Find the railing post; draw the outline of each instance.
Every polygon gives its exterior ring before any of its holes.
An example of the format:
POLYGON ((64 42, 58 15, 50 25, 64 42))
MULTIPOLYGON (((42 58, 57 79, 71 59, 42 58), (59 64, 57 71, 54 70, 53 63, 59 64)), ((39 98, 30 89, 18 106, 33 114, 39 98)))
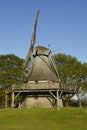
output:
POLYGON ((12 108, 14 108, 15 104, 14 106, 14 86, 12 84, 12 106, 11 104, 12 108))
POLYGON ((8 106, 8 102, 7 104, 8 100, 8 97, 6 93, 5 98, 5 108, 9 107, 8 106))
POLYGON ((56 106, 58 109, 59 105, 59 91, 57 89, 56 95, 57 93, 57 99, 56 106))

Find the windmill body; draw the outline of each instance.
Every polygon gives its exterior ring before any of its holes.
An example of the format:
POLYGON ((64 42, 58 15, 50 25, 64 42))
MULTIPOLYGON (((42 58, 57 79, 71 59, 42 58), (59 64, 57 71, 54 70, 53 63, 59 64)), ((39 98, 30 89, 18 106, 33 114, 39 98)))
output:
POLYGON ((33 54, 34 60, 29 74, 28 81, 37 81, 35 82, 44 81, 58 81, 58 78, 52 70, 50 62, 50 57, 49 56, 51 51, 50 50, 46 48, 41 46, 37 46, 34 50, 33 54))
POLYGON ((33 91, 30 95, 26 95, 26 96, 23 102, 22 103, 22 107, 52 107, 56 105, 57 99, 55 95, 56 93, 55 89, 59 90, 59 78, 55 69, 52 59, 50 59, 51 50, 48 48, 41 46, 34 47, 35 41, 36 32, 36 28, 38 17, 36 17, 34 28, 34 31, 32 37, 30 46, 29 51, 25 60, 24 67, 24 69, 28 68, 28 67, 30 68, 28 75, 27 80, 24 86, 29 89, 33 91), (32 63, 33 64, 29 67, 30 63, 32 62, 32 63), (32 58, 30 57, 33 57, 33 62, 31 61, 32 58), (51 91, 52 89, 54 92, 53 94, 51 91))
MULTIPOLYGON (((55 90, 55 89, 59 89, 59 79, 54 70, 54 67, 50 59, 50 56, 51 50, 45 47, 39 46, 38 46, 33 49, 32 57, 33 55, 33 62, 31 67, 30 70, 27 80, 27 82, 25 84, 26 88, 28 88, 34 92, 30 94, 32 95, 26 95, 26 96, 21 106, 24 107, 47 107, 51 108, 56 106, 56 100, 58 100, 54 98, 55 96, 53 97, 54 94, 50 95, 51 90, 53 90, 55 94, 55 90)), ((59 99, 61 102, 61 106, 63 106, 62 104, 62 100, 60 99, 59 99)))

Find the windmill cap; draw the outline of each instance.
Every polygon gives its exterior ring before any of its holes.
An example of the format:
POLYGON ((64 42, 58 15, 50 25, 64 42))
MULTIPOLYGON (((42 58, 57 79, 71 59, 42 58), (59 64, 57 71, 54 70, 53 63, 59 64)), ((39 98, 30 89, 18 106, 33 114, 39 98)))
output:
POLYGON ((45 47, 41 46, 38 46, 34 48, 33 52, 33 56, 40 55, 42 55, 49 56, 51 52, 51 50, 45 47))

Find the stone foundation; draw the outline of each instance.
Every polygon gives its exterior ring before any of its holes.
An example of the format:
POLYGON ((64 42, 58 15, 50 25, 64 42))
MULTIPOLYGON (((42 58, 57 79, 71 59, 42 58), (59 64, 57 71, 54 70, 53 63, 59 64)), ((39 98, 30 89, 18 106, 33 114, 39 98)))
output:
MULTIPOLYGON (((22 108, 55 108, 56 106, 56 100, 54 98, 50 97, 31 97, 27 96, 24 100, 21 105, 22 108)), ((58 99, 58 105, 59 107, 63 107, 63 104, 61 99, 58 99)))

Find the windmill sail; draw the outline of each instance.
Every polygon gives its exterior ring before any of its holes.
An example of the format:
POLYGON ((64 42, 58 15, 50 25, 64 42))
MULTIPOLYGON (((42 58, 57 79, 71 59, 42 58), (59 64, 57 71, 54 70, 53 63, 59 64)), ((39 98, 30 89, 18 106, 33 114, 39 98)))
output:
POLYGON ((39 13, 40 11, 38 9, 35 22, 33 31, 31 41, 29 50, 24 62, 23 67, 24 65, 24 70, 27 68, 28 64, 31 60, 31 57, 33 50, 36 38, 36 30, 38 19, 39 13))

